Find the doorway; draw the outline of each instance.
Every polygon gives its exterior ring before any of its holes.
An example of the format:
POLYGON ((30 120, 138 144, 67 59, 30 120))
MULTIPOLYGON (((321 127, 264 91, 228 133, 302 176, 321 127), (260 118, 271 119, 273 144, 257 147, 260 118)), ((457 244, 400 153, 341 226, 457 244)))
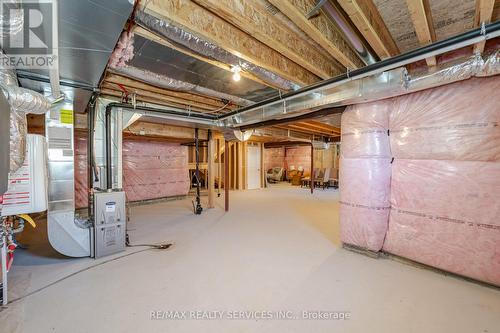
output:
POLYGON ((261 150, 259 145, 251 145, 250 143, 247 147, 247 189, 257 189, 261 187, 261 150))

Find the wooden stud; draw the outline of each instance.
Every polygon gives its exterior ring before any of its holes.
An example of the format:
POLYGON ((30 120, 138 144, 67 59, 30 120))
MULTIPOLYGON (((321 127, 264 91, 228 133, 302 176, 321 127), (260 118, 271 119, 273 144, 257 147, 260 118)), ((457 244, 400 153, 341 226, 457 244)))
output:
POLYGON ((224 166, 225 166, 224 179, 225 201, 225 211, 228 212, 229 208, 229 177, 230 179, 229 170, 229 143, 226 139, 224 148, 225 150, 224 155, 225 159, 224 166))
POLYGON ((310 190, 312 195, 314 191, 314 176, 313 172, 314 168, 314 148, 311 142, 311 159, 310 182, 310 190))
POLYGON ((171 21, 178 25, 185 27, 195 34, 204 39, 212 42, 231 53, 256 65, 266 69, 286 79, 301 85, 306 85, 319 81, 318 77, 297 64, 284 57, 273 49, 261 43, 252 37, 200 6, 191 1, 185 0, 150 0, 142 7, 148 14, 171 21))
POLYGON ((208 152, 207 150, 208 164, 208 208, 215 208, 215 170, 216 172, 214 160, 216 152, 216 143, 213 137, 209 131, 208 152))
POLYGON ((343 38, 342 34, 339 30, 326 16, 321 13, 317 16, 307 20, 306 15, 316 4, 315 0, 268 0, 291 20, 302 30, 327 51, 344 66, 351 69, 355 69, 364 65, 350 46, 343 38))
POLYGON ((244 177, 244 166, 243 162, 244 162, 243 146, 243 142, 239 142, 237 143, 238 169, 238 189, 243 191, 244 187, 243 183, 244 177))
MULTIPOLYGON (((433 23, 430 7, 428 0, 406 0, 408 8, 415 30, 419 42, 422 46, 433 43, 436 39, 433 23)), ((432 57, 426 58, 427 66, 436 66, 436 57, 434 56, 432 57)))
POLYGON ((266 186, 266 176, 267 170, 265 170, 264 165, 264 145, 261 141, 259 144, 260 150, 260 166, 261 174, 260 172, 261 184, 261 188, 267 187, 266 186))
POLYGON ((338 0, 338 2, 354 24, 376 53, 381 59, 387 58, 399 54, 399 50, 384 22, 377 8, 373 2, 373 0, 338 0))
POLYGON ((284 55, 286 57, 299 64, 311 72, 324 79, 330 78, 346 71, 340 64, 336 64, 332 58, 327 58, 322 55, 320 51, 311 46, 311 44, 304 40, 293 30, 279 21, 267 11, 260 1, 256 0, 235 1, 233 0, 193 0, 197 3, 203 6, 245 32, 284 55))
MULTIPOLYGON (((483 23, 487 24, 491 22, 494 9, 495 5, 495 0, 476 0, 476 8, 475 12, 474 23, 475 27, 479 27, 483 23)), ((484 50, 485 44, 485 40, 475 44, 474 47, 474 53, 482 54, 484 50)))

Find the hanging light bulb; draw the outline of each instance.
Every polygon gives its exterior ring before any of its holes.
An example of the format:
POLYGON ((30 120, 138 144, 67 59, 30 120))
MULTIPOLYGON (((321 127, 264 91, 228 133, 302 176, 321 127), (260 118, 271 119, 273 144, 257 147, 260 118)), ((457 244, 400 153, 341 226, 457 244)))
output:
POLYGON ((241 69, 241 67, 239 66, 233 66, 231 69, 232 73, 233 71, 233 75, 232 77, 234 81, 238 82, 241 78, 241 73, 240 75, 241 69))

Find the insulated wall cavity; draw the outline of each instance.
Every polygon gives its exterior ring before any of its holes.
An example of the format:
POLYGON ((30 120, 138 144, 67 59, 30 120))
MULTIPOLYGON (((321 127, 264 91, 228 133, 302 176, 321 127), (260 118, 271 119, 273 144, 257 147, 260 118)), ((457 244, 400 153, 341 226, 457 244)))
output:
POLYGON ((390 100, 377 101, 379 102, 354 105, 349 107, 342 115, 342 146, 340 164, 340 216, 341 238, 343 243, 378 252, 382 247, 387 228, 390 206, 391 155, 388 135, 389 115, 392 104, 390 100))
POLYGON ((500 99, 498 94, 500 90, 500 80, 497 76, 490 78, 475 78, 464 81, 395 98, 394 108, 390 117, 390 140, 392 152, 395 158, 406 159, 462 160, 471 161, 500 161, 500 99))
POLYGON ((429 265, 448 271, 491 283, 500 285, 500 199, 500 102, 498 96, 500 77, 473 79, 397 98, 390 119, 390 132, 391 148, 395 159, 393 163, 391 191, 391 212, 384 250, 429 265))
POLYGON ((391 210, 389 229, 384 247, 386 251, 432 266, 462 275, 500 285, 500 163, 473 161, 407 160, 394 159, 392 173, 391 210))
MULTIPOLYGON (((132 139, 124 138, 123 143, 122 159, 123 167, 123 187, 126 193, 126 201, 137 201, 155 199, 167 197, 187 195, 189 190, 188 159, 187 147, 176 143, 153 141, 142 139, 132 139)), ((87 207, 87 188, 87 144, 86 133, 76 131, 75 140, 75 199, 77 208, 87 207)))
POLYGON ((127 201, 137 201, 167 197, 187 195, 189 190, 188 154, 187 147, 176 143, 141 140, 125 140, 123 143, 123 164, 124 188, 127 197, 127 201))

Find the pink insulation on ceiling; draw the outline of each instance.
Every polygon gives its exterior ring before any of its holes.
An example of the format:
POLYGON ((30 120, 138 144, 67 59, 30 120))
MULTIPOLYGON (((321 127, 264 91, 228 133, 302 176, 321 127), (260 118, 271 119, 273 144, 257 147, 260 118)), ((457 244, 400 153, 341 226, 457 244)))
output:
POLYGON ((133 44, 134 40, 134 36, 132 32, 125 31, 121 35, 113 52, 110 57, 109 62, 109 67, 114 68, 124 67, 127 63, 129 61, 134 57, 134 46, 133 44))
POLYGON ((416 261, 462 275, 500 285, 500 163, 469 161, 407 160, 395 159, 392 170, 391 205, 389 228, 384 246, 384 250, 416 261))
POLYGON ((126 196, 128 201, 135 201, 152 199, 175 196, 187 195, 189 190, 188 159, 188 152, 187 147, 176 143, 171 143, 155 141, 137 140, 124 140, 123 145, 123 183, 126 196))
POLYGON ((340 164, 340 224, 341 240, 345 243, 378 252, 382 247, 387 228, 390 204, 390 192, 391 158, 388 133, 390 107, 392 105, 390 101, 376 102, 351 106, 342 114, 342 144, 340 164))

